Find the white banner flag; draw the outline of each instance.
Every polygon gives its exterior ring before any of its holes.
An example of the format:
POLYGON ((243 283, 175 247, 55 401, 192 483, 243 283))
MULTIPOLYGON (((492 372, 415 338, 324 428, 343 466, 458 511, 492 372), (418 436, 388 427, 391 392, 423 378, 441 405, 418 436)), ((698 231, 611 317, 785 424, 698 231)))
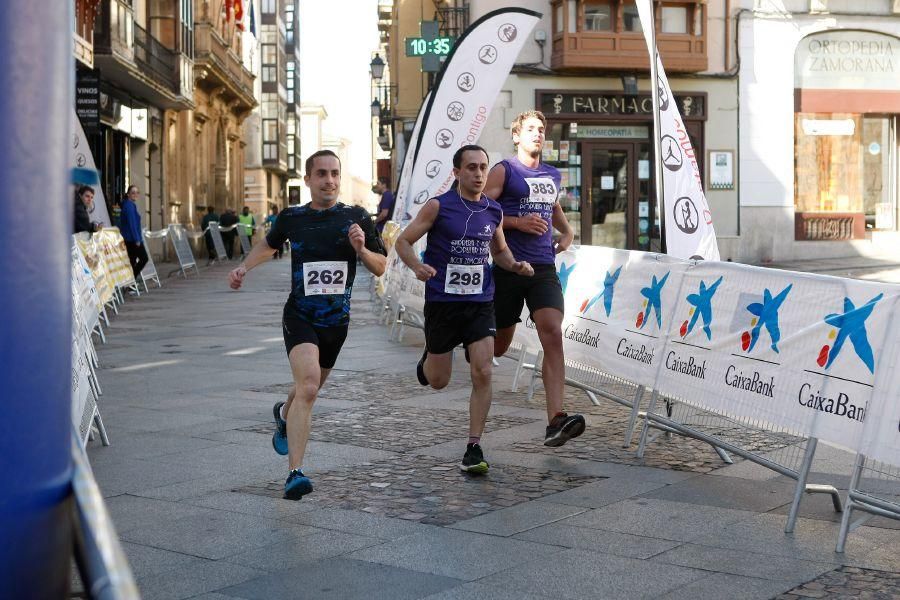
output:
POLYGON ((388 218, 396 222, 406 222, 410 220, 406 213, 406 208, 409 196, 410 182, 414 160, 417 148, 424 115, 431 96, 431 91, 425 97, 418 113, 417 117, 404 158, 397 186, 397 192, 394 209, 393 213, 388 218))
POLYGON ((660 136, 660 155, 655 158, 662 161, 662 180, 664 196, 662 204, 667 253, 678 258, 691 259, 720 260, 711 212, 702 188, 702 177, 693 148, 667 79, 661 58, 655 48, 653 12, 650 0, 635 0, 651 60, 656 56, 657 78, 651 85, 659 101, 659 120, 654 131, 660 136))
MULTIPOLYGON (((72 112, 72 127, 73 135, 72 142, 71 163, 73 167, 86 168, 97 171, 96 165, 83 128, 73 107, 72 112)), ((108 212, 102 186, 94 186, 94 200, 92 209, 89 209, 89 218, 92 223, 101 223, 105 228, 112 225, 108 212)))
POLYGON ((531 31, 541 18, 541 13, 519 8, 504 8, 486 14, 469 27, 457 41, 438 76, 424 112, 421 129, 415 142, 411 174, 406 180, 406 189, 399 192, 395 212, 395 219, 404 224, 413 218, 427 200, 448 190, 453 182, 452 167, 452 156, 459 147, 477 142, 490 114, 497 96, 531 31))

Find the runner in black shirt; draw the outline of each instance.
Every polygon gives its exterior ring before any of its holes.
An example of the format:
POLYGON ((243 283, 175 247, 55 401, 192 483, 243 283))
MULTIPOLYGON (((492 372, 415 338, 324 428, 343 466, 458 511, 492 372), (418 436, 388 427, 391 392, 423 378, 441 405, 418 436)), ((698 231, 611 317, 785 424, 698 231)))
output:
POLYGON ((301 469, 311 426, 311 412, 318 392, 334 365, 347 334, 352 286, 355 277, 357 256, 373 274, 382 275, 386 265, 386 252, 369 215, 364 208, 337 203, 340 186, 340 161, 332 151, 322 150, 307 158, 305 182, 310 189, 312 200, 308 205, 290 207, 281 212, 268 235, 256 245, 242 264, 230 273, 230 284, 233 289, 240 289, 247 271, 268 260, 286 240, 290 240, 292 261, 292 290, 284 309, 283 334, 295 385, 286 402, 277 402, 273 410, 276 426, 273 442, 276 453, 289 455, 289 474, 285 484, 285 498, 297 499, 312 491, 312 485, 301 469))

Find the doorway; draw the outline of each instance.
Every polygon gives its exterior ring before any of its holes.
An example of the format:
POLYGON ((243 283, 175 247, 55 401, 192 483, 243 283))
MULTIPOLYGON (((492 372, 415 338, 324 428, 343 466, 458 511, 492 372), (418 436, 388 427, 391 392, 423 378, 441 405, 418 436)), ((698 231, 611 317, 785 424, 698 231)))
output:
POLYGON ((581 203, 580 244, 659 252, 659 223, 651 174, 651 149, 649 141, 642 140, 631 142, 622 141, 608 142, 582 142, 583 167, 581 203))

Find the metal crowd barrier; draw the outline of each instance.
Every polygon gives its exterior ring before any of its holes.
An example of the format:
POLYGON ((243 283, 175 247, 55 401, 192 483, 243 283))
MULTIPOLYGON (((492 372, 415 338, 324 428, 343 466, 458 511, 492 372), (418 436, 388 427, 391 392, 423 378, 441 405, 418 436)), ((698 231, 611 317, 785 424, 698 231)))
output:
POLYGON ((640 413, 644 420, 637 456, 642 459, 648 443, 657 438, 649 436, 649 428, 657 429, 666 434, 674 433, 709 443, 727 464, 733 463, 727 453, 733 454, 795 480, 796 484, 794 496, 785 526, 785 533, 793 532, 804 493, 825 493, 830 495, 836 513, 843 510, 838 490, 832 485, 806 483, 818 443, 817 438, 798 436, 785 428, 779 428, 761 420, 730 417, 694 406, 684 400, 660 395, 654 389, 646 412, 640 413), (661 397, 665 408, 665 415, 655 412, 661 397))
POLYGON ((161 288, 162 287, 158 272, 147 243, 146 235, 149 231, 145 229, 142 232, 142 237, 144 248, 147 254, 147 262, 140 274, 146 292, 149 293, 149 287, 148 282, 152 280, 156 282, 157 288, 161 288))
POLYGON ((851 478, 835 551, 839 553, 844 552, 848 534, 856 529, 874 516, 880 516, 900 521, 900 467, 873 460, 861 454, 857 454, 851 478), (855 521, 851 521, 853 510, 867 513, 855 521))
POLYGON ((75 501, 74 535, 75 543, 75 557, 81 580, 87 596, 96 600, 124 600, 139 599, 140 595, 99 489, 94 478, 87 458, 81 446, 73 441, 72 450, 74 466, 72 483, 75 501))
MULTIPOLYGON (((643 459, 648 444, 657 438, 649 434, 649 429, 653 428, 668 436, 673 433, 696 439, 709 444, 724 464, 732 464, 731 453, 797 481, 794 497, 785 526, 785 533, 793 532, 804 493, 826 493, 830 495, 836 513, 843 510, 839 492, 834 486, 807 483, 818 440, 814 438, 804 438, 757 420, 732 418, 700 408, 674 398, 661 396, 656 390, 652 390, 646 411, 639 410, 647 388, 593 367, 566 360, 566 385, 584 391, 591 403, 599 407, 601 397, 630 409, 630 415, 624 434, 623 447, 630 447, 638 417, 644 419, 636 456, 643 459), (664 414, 656 412, 661 397, 663 402, 664 414), (754 441, 753 446, 745 447, 747 438, 754 441), (772 452, 760 452, 756 449, 772 448, 772 452)), ((516 354, 517 366, 513 382, 513 391, 517 391, 521 371, 531 370, 527 398, 532 399, 541 371, 542 352, 538 350, 534 363, 528 363, 529 350, 518 343, 512 351, 516 354)))
POLYGON ((181 224, 170 224, 168 227, 168 232, 167 236, 172 243, 179 264, 179 268, 172 271, 169 275, 179 272, 186 278, 189 269, 193 268, 198 275, 199 270, 188 240, 188 233, 181 224))

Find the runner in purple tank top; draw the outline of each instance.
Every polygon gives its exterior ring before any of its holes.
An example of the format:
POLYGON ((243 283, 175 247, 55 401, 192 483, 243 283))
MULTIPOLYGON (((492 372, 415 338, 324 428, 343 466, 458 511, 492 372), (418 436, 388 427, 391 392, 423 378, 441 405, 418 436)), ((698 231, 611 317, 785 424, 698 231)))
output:
POLYGON ((494 350, 495 356, 502 356, 508 350, 525 303, 536 326, 543 351, 542 377, 546 393, 548 421, 544 445, 560 446, 583 433, 586 423, 582 415, 563 412, 565 373, 561 326, 564 308, 563 292, 555 267, 555 254, 567 250, 575 235, 558 202, 560 175, 557 169, 540 162, 547 120, 540 111, 527 111, 518 115, 511 125, 513 142, 517 149, 516 156, 498 163, 490 172, 484 193, 501 204, 504 215, 503 225, 509 246, 515 256, 532 264, 535 272, 534 277, 524 278, 497 265, 493 269, 497 300, 495 305, 498 330, 494 350), (558 243, 553 247, 552 228, 562 233, 558 243))
POLYGON ((459 187, 428 201, 399 237, 395 245, 398 255, 419 279, 426 282, 425 301, 425 325, 426 349, 417 367, 417 376, 421 384, 441 389, 449 383, 452 366, 452 350, 461 343, 465 348, 471 371, 471 381, 469 438, 460 469, 471 473, 486 473, 489 468, 479 444, 491 403, 492 359, 496 329, 493 306, 494 284, 488 260, 490 256, 505 269, 521 276, 530 276, 534 273, 528 262, 517 262, 507 246, 502 227, 503 216, 499 205, 482 193, 487 180, 488 160, 486 151, 478 145, 462 146, 453 157, 453 172, 459 187), (412 245, 427 233, 427 241, 423 263, 416 255, 412 245))

